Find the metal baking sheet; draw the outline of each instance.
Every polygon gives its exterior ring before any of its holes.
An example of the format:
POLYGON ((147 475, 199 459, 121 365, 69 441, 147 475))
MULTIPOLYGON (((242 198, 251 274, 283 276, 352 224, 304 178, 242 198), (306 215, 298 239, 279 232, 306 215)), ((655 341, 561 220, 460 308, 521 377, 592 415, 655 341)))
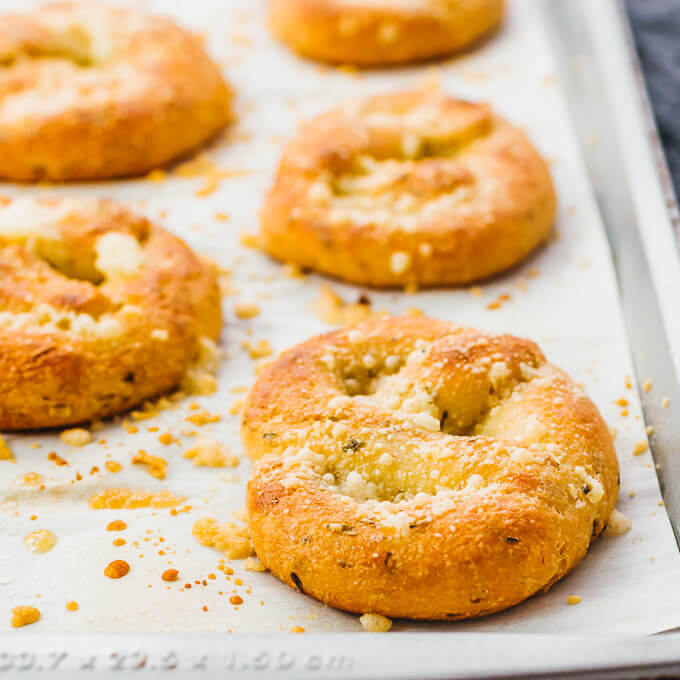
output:
MULTIPOLYGON (((396 312, 414 306, 464 322, 535 337, 551 357, 584 382, 609 421, 616 420, 615 395, 631 399, 631 422, 624 422, 616 444, 624 467, 624 492, 631 448, 642 427, 635 393, 598 375, 598 364, 614 350, 604 342, 598 348, 573 318, 558 338, 549 323, 574 275, 589 281, 588 248, 607 248, 590 194, 592 187, 605 228, 617 278, 590 280, 605 287, 630 348, 616 356, 623 374, 654 379, 654 389, 641 393, 646 422, 656 427, 652 445, 667 508, 653 506, 658 493, 651 459, 636 461, 650 470, 634 504, 624 500, 623 509, 634 519, 633 533, 645 520, 658 529, 677 519, 678 502, 672 453, 676 450, 680 321, 671 300, 680 278, 669 207, 647 111, 636 78, 624 18, 616 2, 513 1, 511 18, 502 35, 468 56, 440 65, 364 77, 303 63, 263 81, 262 74, 294 59, 280 48, 272 62, 270 40, 261 22, 263 4, 234 1, 220 5, 199 1, 174 9, 185 23, 206 32, 209 44, 240 92, 241 121, 231 142, 212 151, 220 166, 248 170, 243 179, 223 181, 218 192, 200 201, 193 194, 203 180, 172 179, 158 184, 140 181, 36 189, 40 192, 116 196, 154 216, 167 209, 166 223, 200 250, 209 251, 225 266, 232 266, 240 300, 258 299, 264 314, 253 324, 234 321, 230 297, 224 343, 229 355, 219 380, 228 386, 251 384, 253 367, 238 349, 249 328, 281 350, 292 338, 280 330, 294 324, 294 338, 301 339, 325 327, 306 307, 317 297, 321 276, 301 281, 281 278, 278 266, 236 244, 239 229, 254 229, 254 209, 269 184, 281 143, 292 134, 296 118, 319 111, 344 96, 439 79, 447 91, 476 99, 486 98, 528 131, 541 149, 550 153, 553 137, 571 137, 561 111, 556 119, 526 116, 522 96, 536 97, 536 44, 549 39, 555 64, 544 64, 546 98, 565 96, 581 145, 555 160, 554 171, 562 197, 580 187, 575 215, 569 216, 570 198, 562 202, 561 237, 519 270, 484 285, 484 303, 511 289, 514 302, 478 320, 480 302, 464 290, 404 295, 370 293, 376 307, 396 312), (557 282, 543 275, 559 256, 565 281, 557 282), (525 298, 516 288, 534 267, 542 273, 525 283, 530 291, 525 298), (293 322, 283 298, 295 298, 298 311, 293 322), (552 304, 535 289, 555 285, 552 304), (229 225, 215 223, 215 211, 230 213, 229 225), (579 150, 588 166, 590 185, 580 165, 579 150), (239 200, 245 188, 256 195, 254 201, 239 200), (670 399, 667 409, 660 406, 662 395, 670 399), (595 365, 583 364, 587 354, 595 365)), ((28 526, 26 508, 44 518, 60 517, 57 532, 64 559, 55 565, 51 553, 17 573, 13 582, 0 587, 8 608, 40 593, 44 620, 30 628, 0 635, 0 673, 93 670, 106 674, 174 672, 194 675, 369 678, 512 677, 658 677, 680 671, 677 634, 641 638, 639 634, 678 625, 672 605, 653 622, 643 621, 636 597, 652 583, 667 606, 675 604, 677 575, 670 567, 659 580, 653 568, 640 564, 638 588, 617 591, 620 625, 597 610, 581 623, 587 636, 574 635, 576 607, 554 616, 550 600, 576 590, 589 602, 605 589, 619 552, 646 541, 644 535, 609 549, 603 540, 570 578, 550 592, 502 615, 466 625, 396 625, 397 631, 384 636, 360 635, 356 618, 339 614, 288 591, 270 576, 244 574, 254 589, 250 614, 241 610, 241 621, 256 622, 255 632, 224 636, 227 627, 238 630, 238 618, 224 613, 196 619, 201 595, 169 600, 144 592, 132 579, 125 589, 100 587, 97 579, 112 549, 101 528, 119 512, 88 518, 91 525, 83 537, 82 511, 88 494, 106 485, 160 487, 128 465, 129 454, 154 439, 149 435, 112 454, 127 465, 120 479, 90 478, 72 508, 64 514, 58 478, 52 495, 35 499, 3 484, 4 502, 0 516, 0 575, 9 573, 28 526), (64 610, 64 584, 82 604, 78 618, 69 618, 64 610), (270 631, 287 630, 296 623, 316 632, 285 637, 270 631)), ((186 572, 212 569, 219 556, 192 544, 191 522, 207 513, 226 519, 241 506, 240 484, 213 480, 214 492, 173 450, 167 488, 199 500, 195 512, 174 524, 176 552, 186 572)), ((19 458, 11 476, 37 467, 26 449, 37 437, 11 440, 19 458)), ((238 450, 236 419, 214 426, 212 433, 238 450)), ((678 554, 668 527, 662 555, 644 555, 672 567, 678 554)), ((97 450, 81 449, 66 455, 72 466, 91 466, 97 450)), ((133 563, 144 580, 166 562, 147 555, 145 566, 133 563)), ((153 526, 148 516, 125 515, 139 535, 153 526)), ((588 308, 584 298, 582 324, 598 326, 598 310, 588 308)), ((176 428, 178 414, 172 412, 153 425, 176 428)), ((62 452, 55 437, 44 440, 40 466, 50 445, 62 452)), ((349 300, 355 288, 330 284, 349 300)), ((149 10, 169 11, 166 3, 148 2, 149 10)), ((249 470, 245 461, 236 471, 244 482, 249 470)), ((16 2, 0 0, 0 10, 18 7, 16 2)), ((3 185, 0 194, 26 190, 3 185)), ((102 435, 115 441, 115 424, 102 435)))

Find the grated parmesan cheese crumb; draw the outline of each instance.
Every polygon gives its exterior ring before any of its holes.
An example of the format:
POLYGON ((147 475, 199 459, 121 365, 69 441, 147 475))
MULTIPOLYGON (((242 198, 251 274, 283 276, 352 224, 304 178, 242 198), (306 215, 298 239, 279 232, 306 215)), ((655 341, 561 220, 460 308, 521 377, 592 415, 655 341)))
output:
POLYGON ((366 631, 371 632, 386 632, 390 630, 392 626, 392 620, 384 616, 377 614, 365 613, 359 619, 361 624, 366 631))

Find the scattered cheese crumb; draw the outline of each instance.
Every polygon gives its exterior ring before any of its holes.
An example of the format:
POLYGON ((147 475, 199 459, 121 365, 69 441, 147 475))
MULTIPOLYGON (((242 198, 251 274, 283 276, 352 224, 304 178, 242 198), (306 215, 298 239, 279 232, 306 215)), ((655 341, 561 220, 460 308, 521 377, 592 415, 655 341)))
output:
POLYGON ((570 605, 574 605, 578 604, 582 601, 580 596, 574 595, 569 595, 567 599, 567 603, 570 605))
POLYGON ((230 415, 236 415, 242 410, 245 403, 245 399, 238 399, 232 403, 229 409, 230 415))
POLYGON ((66 603, 66 609, 70 611, 77 611, 79 608, 79 604, 75 601, 73 600, 66 603))
POLYGON ((653 386, 653 382, 650 378, 646 378, 648 379, 645 379, 642 385, 643 389, 645 392, 649 392, 653 386))
POLYGON ((259 306, 255 303, 235 303, 234 309, 236 316, 241 319, 248 319, 256 317, 260 314, 260 310, 259 306))
POLYGON ((361 296, 355 304, 346 303, 329 285, 325 284, 320 287, 320 297, 311 305, 311 309, 321 320, 330 325, 345 326, 352 325, 369 319, 388 316, 387 311, 373 311, 369 299, 365 296, 361 296))
POLYGON ((114 560, 107 565, 103 573, 108 577, 114 579, 122 578, 124 576, 128 573, 130 569, 130 565, 126 561, 122 560, 114 560))
POLYGON ((24 543, 29 550, 35 553, 45 553, 51 551, 56 545, 58 540, 56 535, 48 529, 42 529, 29 533, 24 539, 24 543))
POLYGON ((17 606, 12 609, 12 614, 11 623, 12 627, 17 628, 37 622, 40 618, 40 612, 37 608, 30 606, 17 606))
POLYGON ((167 508, 174 507, 182 503, 186 498, 173 496, 167 489, 157 493, 118 488, 108 488, 91 496, 89 500, 90 509, 135 509, 147 507, 158 508, 167 508))
POLYGON ((615 536, 619 536, 625 534, 631 529, 632 525, 631 521, 622 513, 615 509, 614 509, 608 521, 605 533, 606 535, 615 536))
POLYGON ((647 451, 649 447, 647 441, 640 441, 635 444, 633 451, 633 455, 636 456, 641 454, 647 451))
POLYGON ((247 350, 251 359, 259 359, 272 355, 273 350, 270 344, 267 340, 261 339, 257 343, 253 344, 246 340, 242 341, 241 345, 243 349, 247 350))
POLYGON ((13 453, 2 437, 0 437, 0 460, 14 460, 14 456, 13 453))
POLYGON ((122 469, 122 465, 117 461, 111 460, 107 460, 104 465, 109 472, 114 473, 119 473, 122 469))
POLYGON ((162 580, 169 582, 172 582, 177 580, 179 573, 177 569, 170 568, 164 571, 161 576, 162 580))
POLYGON ((365 613, 359 619, 361 624, 366 631, 371 632, 386 632, 390 630, 392 626, 392 620, 384 616, 377 614, 365 613))
POLYGON ((65 443, 71 446, 76 446, 76 447, 85 445, 91 442, 92 438, 89 430, 82 428, 74 428, 72 429, 65 430, 60 433, 60 439, 65 443))
POLYGON ((248 557, 244 563, 244 569, 248 571, 261 572, 267 571, 267 569, 263 563, 255 557, 248 557))
POLYGON ((229 559, 243 559, 252 555, 254 550, 246 527, 241 527, 229 521, 219 525, 215 518, 205 517, 196 521, 193 526, 192 534, 200 544, 209 547, 213 547, 225 553, 229 559))
POLYGON ((192 459, 195 466, 202 466, 216 468, 221 468, 225 467, 232 468, 238 466, 240 461, 239 457, 231 453, 228 447, 213 439, 200 437, 194 446, 184 452, 184 458, 188 459, 192 459))
POLYGON ((133 456, 131 462, 135 465, 143 465, 147 466, 149 473, 154 477, 158 479, 166 479, 167 461, 163 458, 151 455, 143 450, 139 450, 138 453, 133 456))

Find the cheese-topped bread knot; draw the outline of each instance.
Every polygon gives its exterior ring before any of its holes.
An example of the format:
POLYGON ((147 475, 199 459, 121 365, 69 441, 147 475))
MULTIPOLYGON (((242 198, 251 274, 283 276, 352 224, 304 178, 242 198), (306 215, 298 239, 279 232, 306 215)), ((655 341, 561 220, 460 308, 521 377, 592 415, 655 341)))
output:
POLYGON ((247 495, 249 531, 259 558, 282 581, 330 605, 353 612, 420 619, 463 619, 500 611, 550 587, 574 567, 606 525, 618 496, 618 464, 611 436, 598 411, 579 386, 546 360, 534 342, 506 335, 496 335, 420 316, 373 321, 313 338, 285 352, 260 375, 247 400, 242 421, 242 438, 255 466, 247 495))
POLYGON ((217 65, 208 56, 199 37, 183 29, 169 19, 102 5, 64 2, 45 5, 30 13, 0 16, 0 177, 16 180, 68 180, 113 177, 140 174, 174 159, 212 136, 229 121, 231 95, 217 65))
POLYGON ((274 182, 261 213, 262 246, 273 256, 356 283, 383 286, 460 284, 487 277, 517 264, 547 239, 556 214, 556 198, 547 164, 523 134, 485 105, 451 98, 438 91, 422 90, 373 97, 367 100, 345 104, 305 124, 285 151, 274 182))
POLYGON ((503 19, 505 8, 505 0, 372 0, 270 0, 270 22, 273 32, 293 49, 305 56, 323 61, 361 66, 373 66, 406 63, 450 54, 465 49, 497 29, 503 19))
POLYGON ((58 200, 34 200, 26 198, 0 205, 0 430, 53 427, 102 417, 130 408, 147 398, 173 388, 203 361, 206 366, 217 359, 216 341, 221 327, 220 299, 215 266, 197 257, 182 240, 112 201, 58 200))

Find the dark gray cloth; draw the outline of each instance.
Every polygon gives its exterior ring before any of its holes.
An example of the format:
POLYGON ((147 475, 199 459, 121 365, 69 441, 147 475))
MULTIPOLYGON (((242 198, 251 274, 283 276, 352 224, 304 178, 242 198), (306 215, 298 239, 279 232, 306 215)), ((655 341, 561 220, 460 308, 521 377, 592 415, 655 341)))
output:
POLYGON ((624 0, 633 30, 634 38, 650 96, 661 138, 664 145, 669 166, 674 182, 676 195, 680 196, 680 0, 624 0))

